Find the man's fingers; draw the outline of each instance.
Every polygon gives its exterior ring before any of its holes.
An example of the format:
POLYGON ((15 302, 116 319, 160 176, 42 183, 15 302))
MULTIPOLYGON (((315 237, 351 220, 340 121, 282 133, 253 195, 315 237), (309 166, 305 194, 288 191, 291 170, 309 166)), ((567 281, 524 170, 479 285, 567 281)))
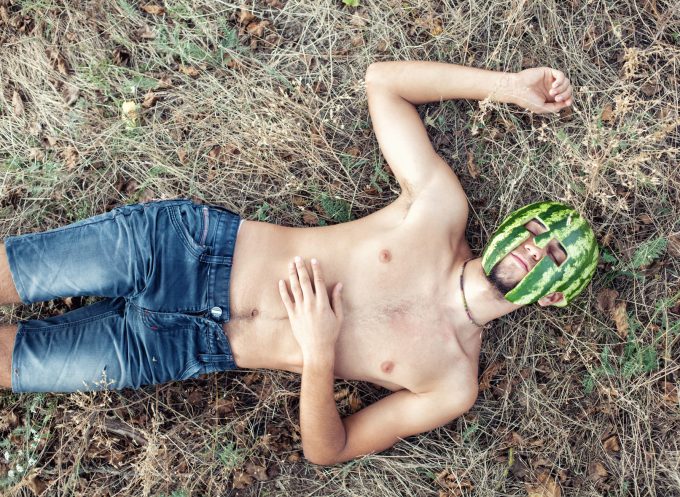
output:
POLYGON ((316 258, 311 259, 312 269, 314 280, 314 286, 316 293, 317 297, 326 297, 321 299, 322 303, 328 300, 327 290, 325 284, 323 273, 319 262, 316 258))
POLYGON ((303 296, 299 281, 297 271, 294 262, 290 262, 288 267, 289 273, 289 279, 294 301, 296 303, 301 303, 303 296))
POLYGON ((332 292, 332 308, 336 316, 340 320, 344 319, 343 318, 342 291, 342 283, 337 283, 334 288, 332 292))
POLYGON ((311 281, 304 262, 301 257, 297 256, 295 258, 295 264, 303 296, 305 300, 309 300, 313 299, 314 293, 311 285, 311 281))
POLYGON ((539 113, 558 112, 567 106, 571 104, 571 99, 567 102, 558 102, 552 103, 550 102, 543 104, 537 112, 539 113))
POLYGON ((293 302, 292 302, 284 281, 279 279, 279 289, 280 295, 285 307, 289 317, 292 316, 294 307, 293 302))
POLYGON ((553 84, 552 82, 551 88, 555 88, 561 85, 566 79, 566 75, 561 71, 555 69, 551 69, 551 74, 554 79, 553 84))
POLYGON ((567 86, 566 90, 560 93, 555 96, 555 101, 558 102, 565 101, 569 99, 572 95, 572 88, 567 86))

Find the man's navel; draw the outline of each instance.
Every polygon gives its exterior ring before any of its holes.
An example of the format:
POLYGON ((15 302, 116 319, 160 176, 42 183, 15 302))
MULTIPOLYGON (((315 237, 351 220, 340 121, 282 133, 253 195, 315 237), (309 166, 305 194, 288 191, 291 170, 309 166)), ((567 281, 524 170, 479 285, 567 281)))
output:
POLYGON ((394 368, 394 363, 391 361, 383 361, 380 366, 380 368, 382 372, 387 374, 391 373, 394 368))
POLYGON ((392 257, 391 253, 388 249, 384 249, 380 251, 379 256, 379 261, 383 263, 387 263, 391 261, 392 257))

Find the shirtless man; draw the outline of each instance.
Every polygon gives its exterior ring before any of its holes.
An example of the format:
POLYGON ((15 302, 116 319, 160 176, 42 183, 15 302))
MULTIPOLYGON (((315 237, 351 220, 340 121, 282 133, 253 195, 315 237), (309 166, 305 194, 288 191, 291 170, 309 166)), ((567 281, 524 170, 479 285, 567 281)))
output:
POLYGON ((450 167, 435 153, 415 107, 419 104, 457 98, 487 99, 514 104, 534 112, 556 112, 572 104, 572 87, 562 71, 538 67, 517 73, 492 72, 450 64, 410 61, 373 63, 365 74, 369 108, 379 145, 403 191, 392 204, 359 220, 327 227, 293 228, 240 219, 234 212, 184 201, 164 201, 128 206, 49 232, 7 238, 0 254, 0 297, 3 303, 31 302, 72 295, 101 295, 108 299, 57 317, 0 328, 0 384, 18 391, 91 389, 98 374, 109 388, 136 387, 235 367, 280 369, 302 373, 300 420, 304 454, 312 463, 331 464, 388 448, 401 438, 442 426, 469 410, 476 400, 481 326, 530 302, 562 306, 574 293, 557 292, 565 268, 573 272, 574 255, 559 240, 580 216, 571 210, 554 223, 527 210, 491 242, 494 248, 505 243, 505 253, 485 253, 486 261, 474 257, 464 237, 468 211, 466 196, 450 167), (333 401, 333 378, 369 381, 394 393, 342 420, 333 401), (535 267, 544 271, 540 298, 504 298, 535 267))

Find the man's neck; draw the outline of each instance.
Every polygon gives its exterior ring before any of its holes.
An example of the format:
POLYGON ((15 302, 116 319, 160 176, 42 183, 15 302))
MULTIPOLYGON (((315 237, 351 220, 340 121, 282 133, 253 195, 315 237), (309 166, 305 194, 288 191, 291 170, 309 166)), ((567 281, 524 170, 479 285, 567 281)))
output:
MULTIPOLYGON (((465 267, 464 276, 463 280, 464 284, 463 289, 469 312, 475 322, 481 325, 488 323, 521 307, 504 299, 486 276, 482 267, 481 258, 477 258, 469 261, 465 267)), ((458 289, 460 292, 460 273, 463 262, 455 266, 455 273, 454 278, 458 285, 458 289)), ((457 297, 462 300, 462 295, 457 297)))

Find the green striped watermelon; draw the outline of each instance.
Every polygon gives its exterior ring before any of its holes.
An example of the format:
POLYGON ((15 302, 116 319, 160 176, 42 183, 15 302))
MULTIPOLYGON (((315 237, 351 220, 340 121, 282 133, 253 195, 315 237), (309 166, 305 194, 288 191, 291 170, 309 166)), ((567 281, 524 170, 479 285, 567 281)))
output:
POLYGON ((593 276, 598 261, 599 251, 595 236, 587 221, 580 216, 578 212, 568 205, 552 201, 542 201, 525 206, 507 216, 491 238, 482 256, 482 265, 486 274, 489 275, 493 267, 531 235, 524 225, 533 219, 537 219, 547 228, 546 232, 535 236, 534 243, 543 249, 552 239, 557 239, 567 252, 567 259, 558 266, 549 256, 544 256, 516 286, 505 295, 506 299, 517 304, 524 305, 536 302, 541 298, 553 292, 562 292, 565 298, 556 305, 565 306, 585 288, 593 276))

